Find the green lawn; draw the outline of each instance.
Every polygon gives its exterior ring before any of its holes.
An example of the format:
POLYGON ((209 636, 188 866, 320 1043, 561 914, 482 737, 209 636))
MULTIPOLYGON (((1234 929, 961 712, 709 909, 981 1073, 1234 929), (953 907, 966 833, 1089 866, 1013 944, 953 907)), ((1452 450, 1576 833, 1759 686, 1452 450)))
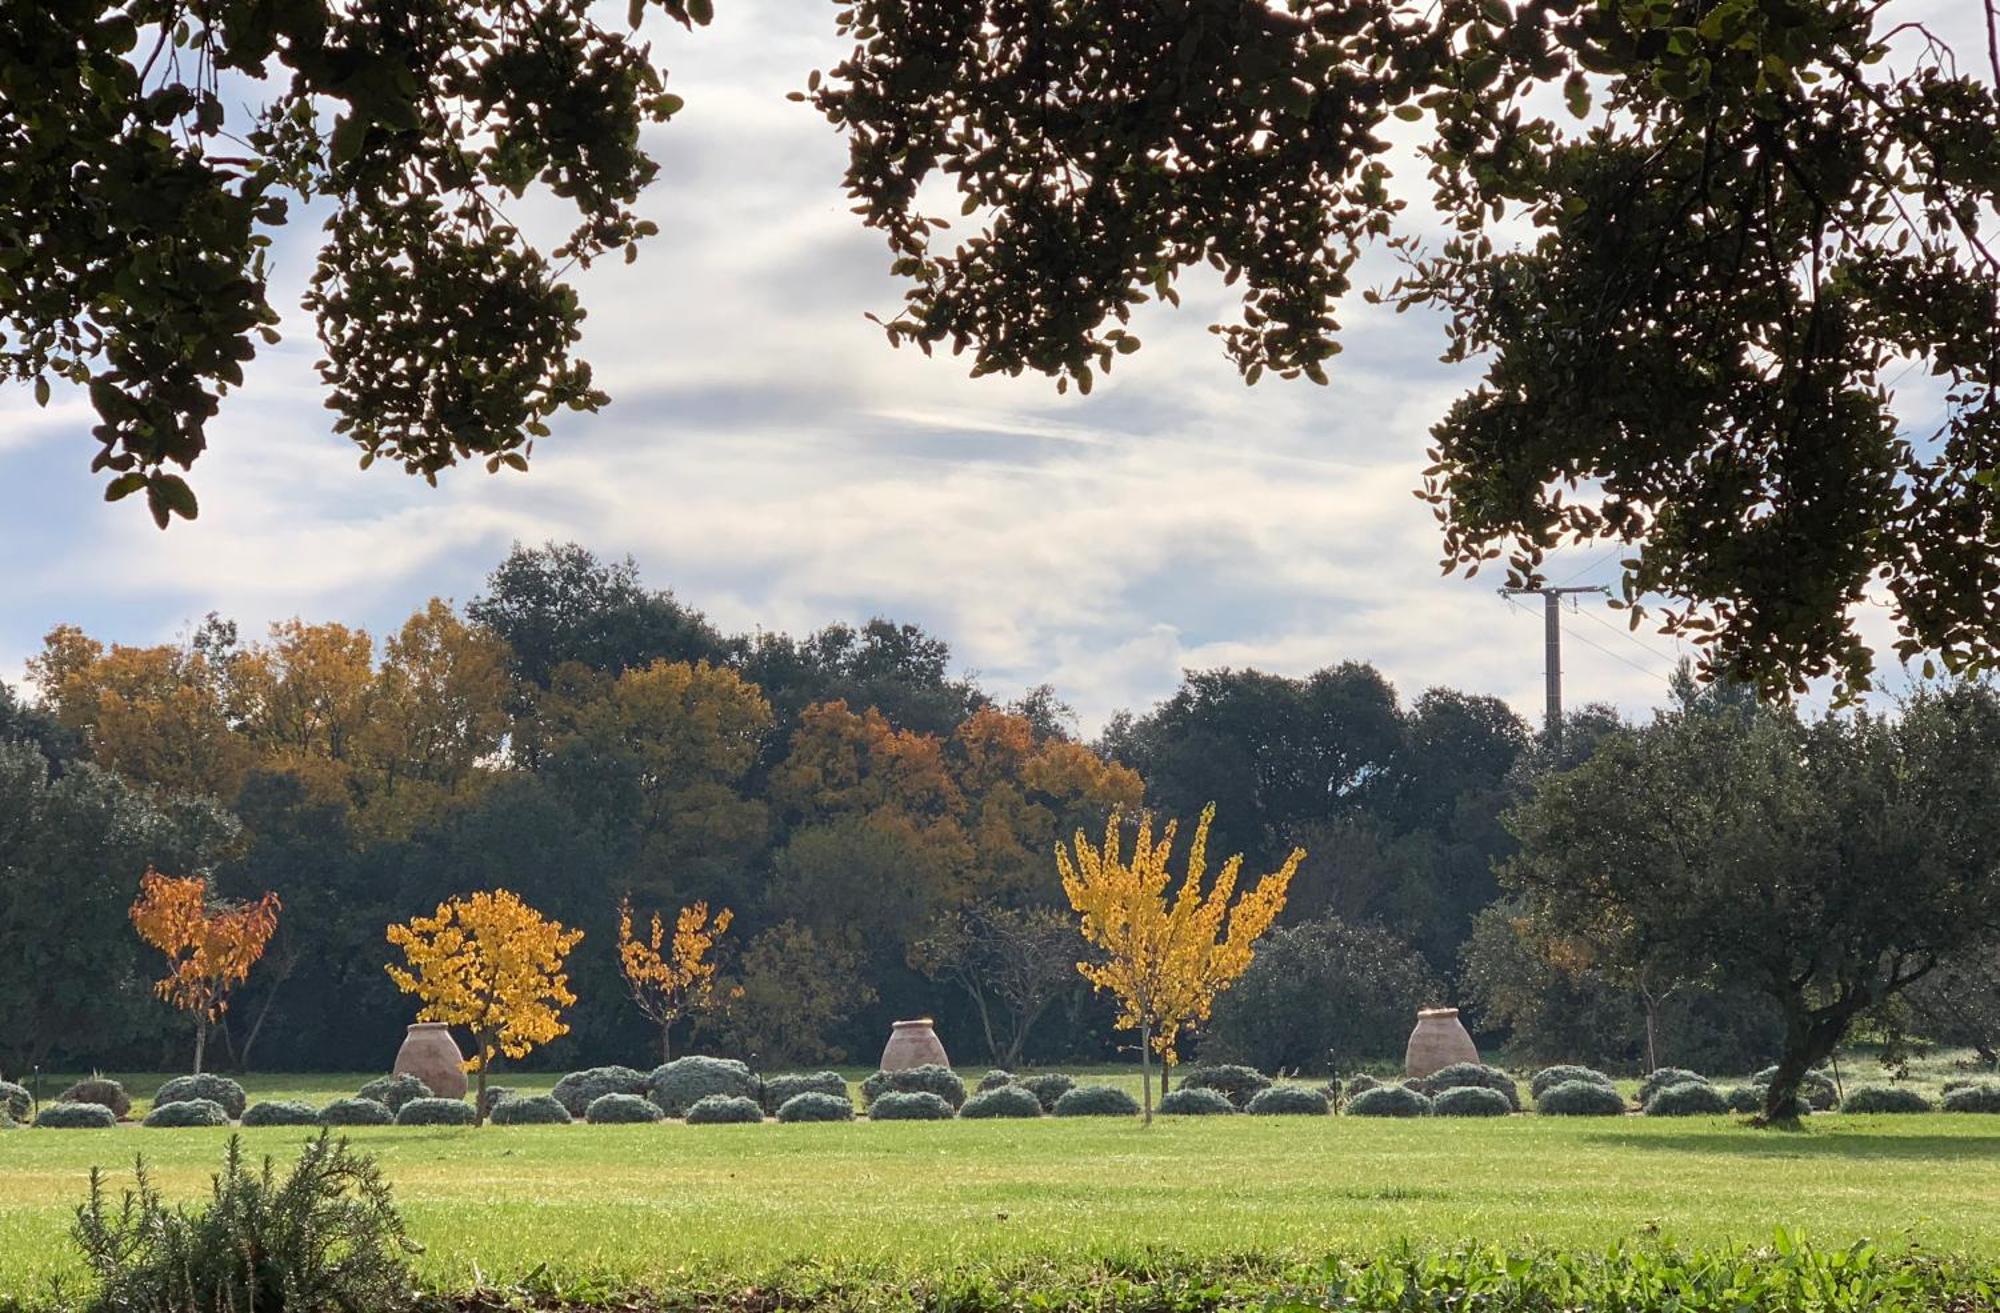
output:
MULTIPOLYGON (((444 1285, 520 1277, 545 1264, 563 1278, 658 1283, 695 1269, 753 1274, 802 1257, 927 1270, 985 1260, 1118 1254, 1150 1247, 1210 1256, 1253 1251, 1302 1256, 1371 1250, 1392 1242, 1590 1245, 1649 1235, 1699 1245, 1763 1241, 1782 1223, 1829 1245, 1865 1236, 1990 1259, 2000 1255, 2000 1117, 1817 1115, 1802 1133, 1754 1131, 1726 1119, 1596 1121, 1518 1117, 1499 1122, 1233 1118, 1163 1121, 1149 1129, 1122 1120, 704 1127, 681 1126, 358 1130, 351 1137, 378 1155, 426 1252, 423 1272, 444 1285)), ((72 1263, 63 1236, 93 1163, 124 1171, 141 1150, 170 1194, 190 1197, 204 1188, 228 1131, 122 1129, 97 1132, 17 1131, 0 1136, 0 1292, 27 1295, 72 1263)), ((357 1087, 358 1076, 247 1081, 255 1098, 291 1095, 322 1101, 357 1087)), ((305 1132, 277 1128, 243 1133, 251 1151, 285 1154, 305 1132)), ((132 1078, 130 1088, 149 1092, 158 1078, 132 1078)))

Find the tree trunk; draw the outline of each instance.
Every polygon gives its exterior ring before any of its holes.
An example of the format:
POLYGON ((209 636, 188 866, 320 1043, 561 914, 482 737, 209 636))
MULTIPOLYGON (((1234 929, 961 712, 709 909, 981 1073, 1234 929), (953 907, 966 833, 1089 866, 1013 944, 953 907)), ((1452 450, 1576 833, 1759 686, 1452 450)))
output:
POLYGON ((1802 1076, 1831 1056, 1853 1020, 1873 999, 1869 994, 1852 995, 1827 1008, 1811 1013, 1798 1001, 1785 1001, 1787 1035, 1785 1048, 1767 1092, 1764 1110, 1753 1120, 1760 1126, 1796 1124, 1795 1107, 1802 1076))
POLYGON ((660 1028, 660 1046, 663 1064, 673 1061, 671 1041, 671 1020, 662 1021, 660 1028))
POLYGON ((294 955, 270 980, 249 1032, 244 1041, 239 1056, 239 1071, 247 1071, 252 1050, 264 1026, 281 987, 295 971, 298 957, 294 955))
POLYGON ((193 1074, 198 1075, 203 1074, 203 1065, 207 1028, 207 1021, 203 1018, 197 1018, 196 1027, 196 1034, 193 1064, 193 1074))
POLYGON ((1142 1020, 1140 1027, 1142 1075, 1142 1103, 1145 1125, 1150 1126, 1152 1119, 1151 1066, 1150 1062, 1151 1042, 1151 1027, 1149 1022, 1142 1020))
POLYGON ((486 1095, 488 1070, 491 1064, 487 1043, 485 1037, 475 1033, 476 1052, 478 1059, 475 1088, 475 1128, 483 1127, 487 1114, 487 1102, 486 1095))
POLYGON ((1648 1075, 1659 1069, 1658 1044, 1658 1002, 1650 992, 1642 993, 1642 998, 1645 1016, 1645 1032, 1646 1064, 1648 1075))

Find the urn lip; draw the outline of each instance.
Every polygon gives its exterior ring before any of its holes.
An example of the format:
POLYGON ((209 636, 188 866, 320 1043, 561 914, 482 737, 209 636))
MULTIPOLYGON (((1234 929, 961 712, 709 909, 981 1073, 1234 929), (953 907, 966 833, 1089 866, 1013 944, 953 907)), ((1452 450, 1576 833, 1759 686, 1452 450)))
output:
POLYGON ((413 1022, 406 1028, 410 1031, 427 1030, 449 1030, 449 1024, 440 1022, 413 1022))
POLYGON ((927 1017, 914 1019, 893 1021, 891 1029, 902 1029, 916 1027, 933 1027, 935 1018, 927 1017))
POLYGON ((1455 1007, 1449 1008, 1439 1008, 1419 1009, 1417 1016, 1421 1019, 1458 1017, 1459 1009, 1455 1007))

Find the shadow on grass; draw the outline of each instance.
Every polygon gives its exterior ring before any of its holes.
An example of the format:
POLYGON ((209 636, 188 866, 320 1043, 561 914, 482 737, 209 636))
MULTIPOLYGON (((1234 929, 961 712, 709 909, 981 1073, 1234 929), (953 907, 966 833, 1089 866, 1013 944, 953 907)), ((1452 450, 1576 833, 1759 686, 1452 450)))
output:
POLYGON ((1805 1131, 1791 1132, 1774 1128, 1726 1136, 1708 1132, 1653 1134, 1609 1132, 1585 1136, 1585 1142, 1624 1149, 1648 1149, 1765 1158, 1830 1159, 1941 1160, 1960 1164, 1970 1161, 2000 1164, 2000 1134, 1984 1136, 1910 1135, 1906 1136, 1857 1133, 1812 1133, 1809 1126, 1805 1131))

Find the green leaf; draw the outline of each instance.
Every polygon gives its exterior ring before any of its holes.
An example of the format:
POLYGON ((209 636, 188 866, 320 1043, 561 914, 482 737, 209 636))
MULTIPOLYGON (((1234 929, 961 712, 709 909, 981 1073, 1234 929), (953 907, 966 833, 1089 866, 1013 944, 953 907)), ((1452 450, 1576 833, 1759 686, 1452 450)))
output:
POLYGON ((37 405, 44 408, 49 404, 51 393, 50 384, 46 378, 38 376, 34 381, 34 397, 37 405))
POLYGON ((124 474, 111 481, 105 489, 104 500, 108 502, 115 502, 147 487, 149 480, 143 473, 133 472, 124 474))

